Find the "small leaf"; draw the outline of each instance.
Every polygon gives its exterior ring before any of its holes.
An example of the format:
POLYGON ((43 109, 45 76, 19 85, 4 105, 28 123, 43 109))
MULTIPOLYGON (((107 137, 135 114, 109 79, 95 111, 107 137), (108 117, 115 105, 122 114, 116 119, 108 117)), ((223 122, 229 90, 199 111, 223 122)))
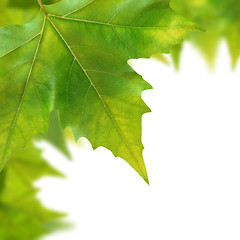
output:
POLYGON ((181 43, 175 46, 171 49, 171 56, 176 70, 179 70, 180 64, 180 59, 183 45, 182 47, 182 43, 181 43))
MULTIPOLYGON (((23 150, 18 152, 12 156, 4 169, 0 173, 0 239, 9 240, 32 240, 56 230, 65 229, 68 225, 59 221, 65 214, 50 210, 44 207, 37 198, 38 189, 34 186, 34 182, 39 179, 47 176, 60 177, 64 176, 48 164, 42 156, 42 151, 35 147, 32 142, 23 150)), ((38 135, 39 140, 45 139, 66 155, 69 156, 69 154, 59 120, 59 115, 57 111, 53 111, 50 115, 50 122, 47 136, 38 135)))
POLYGON ((49 118, 49 125, 48 132, 45 138, 47 141, 64 154, 66 157, 71 158, 71 155, 68 148, 66 143, 66 139, 63 131, 62 130, 61 124, 60 121, 59 112, 56 110, 55 110, 51 112, 49 118))
MULTIPOLYGON (((36 1, 30 0, 32 1, 26 0, 8 0, 9 4, 8 5, 12 7, 22 8, 26 9, 24 8, 39 8, 38 2, 35 0, 36 1)), ((49 5, 52 4, 59 2, 61 0, 42 0, 43 4, 49 5)))
POLYGON ((22 24, 27 22, 31 20, 33 17, 37 15, 38 11, 39 8, 26 8, 28 9, 18 8, 12 7, 8 5, 9 0, 1 0, 0 3, 0 27, 4 26, 8 24, 22 24))
POLYGON ((211 67, 214 65, 218 44, 221 39, 224 38, 227 40, 232 60, 232 66, 235 67, 239 58, 240 54, 240 43, 239 39, 240 35, 240 0, 200 0, 196 1, 178 0, 171 0, 171 7, 177 12, 181 14, 185 17, 193 21, 198 23, 208 31, 205 33, 198 33, 189 35, 189 40, 195 45, 199 48, 208 61, 211 67))
POLYGON ((45 208, 39 201, 36 196, 38 189, 33 185, 35 181, 44 176, 63 176, 50 166, 42 157, 42 152, 32 144, 29 144, 23 151, 19 152, 11 158, 7 165, 1 173, 0 171, 0 239, 7 240, 32 240, 51 232, 66 227, 66 225, 58 221, 65 215, 45 208))

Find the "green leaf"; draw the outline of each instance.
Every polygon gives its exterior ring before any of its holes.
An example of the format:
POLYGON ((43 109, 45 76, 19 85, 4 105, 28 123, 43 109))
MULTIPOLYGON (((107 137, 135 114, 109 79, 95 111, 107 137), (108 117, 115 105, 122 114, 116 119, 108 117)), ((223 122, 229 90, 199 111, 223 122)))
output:
MULTIPOLYGON (((30 0, 32 1, 26 0, 1 0, 0 3, 0 27, 4 26, 8 24, 23 24, 28 22, 35 17, 38 13, 40 7, 39 6, 38 2, 35 0, 30 0)), ((46 0, 42 2, 45 4, 52 4, 60 1, 58 0, 46 0)))
POLYGON ((64 215, 64 214, 49 210, 42 206, 36 196, 38 190, 33 185, 35 181, 44 176, 63 176, 55 170, 42 158, 40 149, 37 149, 31 142, 23 151, 19 152, 11 158, 7 165, 0 174, 0 239, 9 240, 32 240, 63 227, 59 221, 64 215))
POLYGON ((202 25, 207 31, 207 33, 198 33, 192 34, 188 39, 195 44, 202 52, 208 61, 211 66, 214 64, 218 44, 221 39, 224 38, 228 41, 229 48, 231 55, 233 68, 237 63, 238 59, 240 55, 240 43, 239 39, 240 35, 240 0, 199 0, 195 1, 181 0, 171 0, 171 7, 176 11, 181 14, 185 17, 202 25))
POLYGON ((181 56, 182 46, 184 44, 180 43, 182 44, 179 44, 175 46, 171 49, 171 54, 174 65, 176 70, 179 70, 180 66, 180 56, 181 58, 180 54, 181 56))
POLYGON ((1 0, 0 3, 0 27, 4 26, 8 24, 21 24, 25 23, 29 21, 35 16, 36 16, 38 12, 38 8, 30 8, 26 9, 13 7, 9 6, 9 0, 1 0))
MULTIPOLYGON (((36 1, 30 0, 32 1, 26 0, 8 0, 9 2, 9 4, 8 5, 12 7, 22 8, 26 9, 24 8, 39 8, 39 5, 37 1, 35 0, 36 1)), ((42 0, 42 3, 48 5, 56 3, 60 1, 61 0, 42 0)))
MULTIPOLYGON (((32 240, 54 231, 67 228, 67 224, 59 221, 65 215, 55 211, 49 210, 42 205, 36 196, 38 189, 34 186, 34 182, 39 179, 47 176, 60 177, 64 176, 49 165, 42 156, 42 151, 35 147, 32 141, 25 149, 15 154, 10 159, 6 166, 0 174, 0 239, 9 240, 32 240)), ((63 132, 61 129, 58 110, 50 113, 49 129, 47 136, 38 135, 36 140, 41 140, 45 139, 68 157, 69 157, 69 152, 66 146, 66 143, 63 132)))
POLYGON ((142 92, 152 87, 135 73, 127 63, 130 58, 150 57, 154 53, 169 53, 172 46, 177 44, 190 32, 199 29, 198 25, 192 23, 175 14, 170 8, 167 0, 159 0, 140 1, 134 0, 97 0, 93 1, 79 0, 64 0, 56 4, 45 7, 46 15, 41 11, 37 18, 23 26, 7 26, 0 29, 0 81, 1 85, 0 94, 0 119, 1 123, 0 132, 0 167, 1 169, 14 151, 25 146, 30 139, 40 132, 46 133, 48 124, 48 115, 52 110, 59 109, 62 127, 71 127, 76 138, 85 137, 89 139, 95 149, 100 146, 104 146, 112 151, 114 155, 124 159, 148 182, 147 174, 142 155, 143 146, 141 142, 141 118, 143 114, 150 111, 141 98, 142 92))
POLYGON ((70 159, 71 157, 71 155, 67 146, 66 142, 67 140, 61 126, 59 112, 56 110, 55 110, 51 112, 49 118, 49 125, 48 132, 46 136, 40 136, 43 138, 51 144, 58 150, 62 153, 68 158, 70 159))

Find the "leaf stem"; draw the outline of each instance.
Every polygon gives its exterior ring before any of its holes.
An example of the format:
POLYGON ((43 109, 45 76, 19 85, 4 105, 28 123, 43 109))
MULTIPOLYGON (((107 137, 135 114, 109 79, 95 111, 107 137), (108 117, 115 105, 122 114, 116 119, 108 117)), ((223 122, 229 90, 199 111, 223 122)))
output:
POLYGON ((46 17, 48 17, 48 14, 41 0, 37 0, 46 17))

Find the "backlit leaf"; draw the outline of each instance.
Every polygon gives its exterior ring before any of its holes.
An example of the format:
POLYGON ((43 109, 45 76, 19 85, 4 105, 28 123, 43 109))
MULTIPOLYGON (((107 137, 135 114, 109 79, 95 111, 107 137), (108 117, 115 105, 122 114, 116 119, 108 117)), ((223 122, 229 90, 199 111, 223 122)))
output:
POLYGON ((46 209, 39 201, 36 196, 38 189, 33 185, 35 181, 44 176, 60 176, 62 175, 52 168, 41 156, 41 151, 32 144, 29 144, 23 151, 19 152, 12 157, 2 172, 0 172, 0 239, 5 240, 32 240, 63 227, 65 226, 58 221, 65 215, 54 211, 46 209))
POLYGON ((196 0, 192 1, 184 0, 171 0, 171 7, 176 11, 181 14, 185 17, 193 21, 198 23, 208 31, 205 33, 195 33, 190 36, 189 39, 192 42, 199 48, 207 59, 211 66, 214 64, 217 49, 219 41, 223 38, 228 42, 230 52, 232 60, 233 67, 236 66, 238 59, 240 55, 240 40, 239 42, 240 34, 240 0, 196 0))
POLYGON ((44 14, 42 10, 34 20, 23 26, 7 26, 0 29, 0 110, 0 168, 2 168, 13 152, 22 147, 39 132, 46 133, 49 113, 58 108, 63 128, 71 127, 76 138, 87 137, 94 147, 103 146, 111 150, 115 156, 123 157, 148 183, 147 174, 142 155, 143 146, 141 142, 141 116, 149 110, 141 98, 141 92, 152 87, 135 73, 127 63, 130 58, 150 57, 154 53, 169 53, 172 46, 178 44, 187 33, 199 29, 198 25, 192 23, 177 15, 170 8, 167 0, 158 0, 140 1, 134 0, 64 0, 56 4, 47 6, 44 14))
MULTIPOLYGON (((0 239, 7 240, 32 240, 53 231, 62 229, 66 227, 66 224, 59 221, 65 214, 50 210, 44 207, 37 198, 38 189, 34 186, 34 182, 39 179, 46 176, 61 177, 63 175, 49 165, 42 156, 42 151, 40 150, 31 142, 25 149, 15 154, 10 159, 3 171, 0 172, 0 239)), ((40 140, 44 139, 53 145, 67 156, 69 155, 65 140, 59 121, 59 115, 57 111, 53 111, 50 115, 49 131, 46 137, 41 135, 37 136, 40 140)))

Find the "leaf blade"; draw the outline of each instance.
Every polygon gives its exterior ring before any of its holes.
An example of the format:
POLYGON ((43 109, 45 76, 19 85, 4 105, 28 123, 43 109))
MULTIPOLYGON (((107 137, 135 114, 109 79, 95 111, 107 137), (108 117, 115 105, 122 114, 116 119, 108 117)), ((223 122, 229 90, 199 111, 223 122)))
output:
MULTIPOLYGON (((41 13, 37 19, 43 26, 38 25, 38 41, 32 49, 33 55, 27 81, 32 86, 25 88, 27 97, 20 105, 26 106, 25 111, 21 113, 23 124, 19 127, 30 125, 34 131, 26 137, 23 133, 20 142, 21 147, 38 132, 46 133, 46 120, 50 112, 55 109, 59 109, 62 126, 72 128, 76 138, 87 137, 95 148, 103 146, 111 150, 114 155, 124 159, 148 182, 147 172, 142 156, 143 146, 141 140, 142 135, 141 128, 141 119, 143 114, 150 111, 141 98, 142 91, 152 88, 126 63, 130 58, 149 57, 153 54, 159 52, 164 53, 169 52, 172 46, 177 44, 187 33, 200 28, 195 24, 191 23, 175 14, 168 6, 168 1, 153 1, 139 3, 135 0, 121 1, 104 1, 100 0, 85 2, 77 0, 69 2, 64 0, 52 6, 45 7, 49 14, 47 18, 41 13), (97 21, 92 18, 94 10, 99 9, 99 5, 106 6, 100 9, 105 14, 100 14, 97 21), (138 3, 137 12, 131 8, 138 3), (148 20, 151 14, 153 20, 148 20), (32 103, 36 109, 31 108, 32 103), (35 123, 29 123, 33 119, 35 123), (132 15, 128 14, 131 9, 132 15)), ((10 143, 15 142, 20 134, 16 128, 9 136, 13 138, 10 143)), ((25 26, 28 33, 34 27, 31 25, 25 26)), ((33 44, 32 38, 36 35, 31 35, 27 42, 33 44)), ((18 116, 13 122, 19 123, 18 116)), ((23 63, 23 57, 18 59, 23 63)), ((9 153, 15 150, 10 148, 9 153)), ((4 165, 5 159, 0 164, 4 165)), ((11 63, 7 70, 12 67, 11 63)), ((12 51, 16 54, 17 50, 12 51)))

